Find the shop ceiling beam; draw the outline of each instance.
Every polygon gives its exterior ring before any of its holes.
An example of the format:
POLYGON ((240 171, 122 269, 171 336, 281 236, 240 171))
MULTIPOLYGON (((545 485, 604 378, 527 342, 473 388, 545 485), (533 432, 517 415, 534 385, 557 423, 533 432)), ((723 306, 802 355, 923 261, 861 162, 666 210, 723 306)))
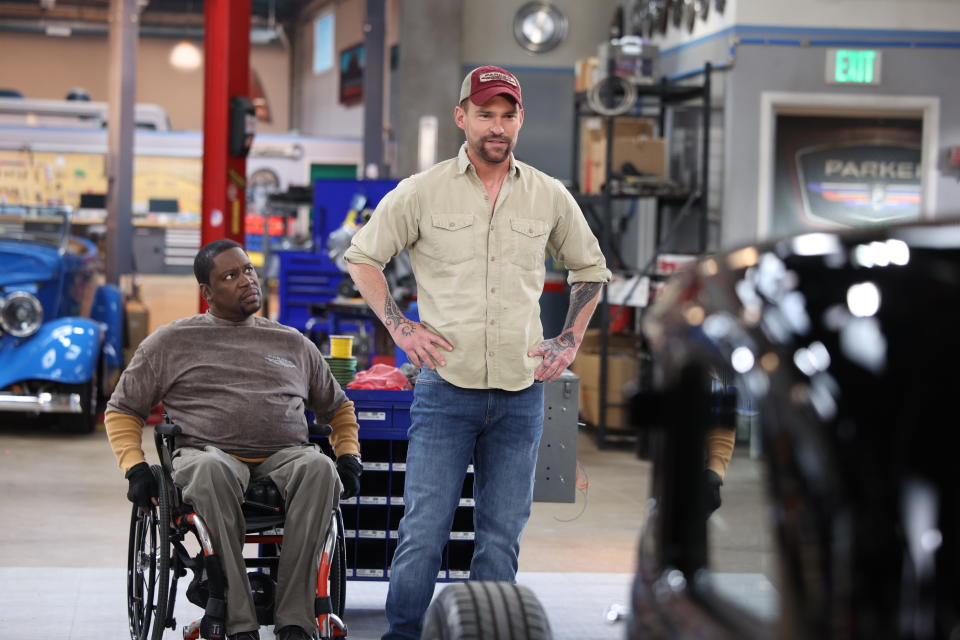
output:
MULTIPOLYGON (((205 4, 204 81, 204 128, 203 145, 201 246, 218 239, 231 239, 243 245, 245 234, 244 230, 246 163, 245 154, 230 154, 231 119, 231 103, 236 104, 249 97, 249 75, 251 0, 207 0, 205 4)), ((248 120, 241 118, 238 125, 234 124, 234 136, 240 136, 248 120)), ((201 298, 201 311, 205 305, 201 298)))
POLYGON ((21 3, 5 2, 0 2, 0 18, 29 18, 59 20, 89 20, 103 22, 108 22, 110 9, 100 7, 78 6, 56 6, 50 9, 44 9, 38 4, 25 5, 21 3))
POLYGON ((107 281, 119 286, 121 276, 132 272, 132 205, 134 121, 134 111, 136 96, 136 61, 138 37, 138 13, 137 0, 111 0, 109 15, 108 119, 107 126, 108 149, 107 160, 107 230, 106 247, 107 281))

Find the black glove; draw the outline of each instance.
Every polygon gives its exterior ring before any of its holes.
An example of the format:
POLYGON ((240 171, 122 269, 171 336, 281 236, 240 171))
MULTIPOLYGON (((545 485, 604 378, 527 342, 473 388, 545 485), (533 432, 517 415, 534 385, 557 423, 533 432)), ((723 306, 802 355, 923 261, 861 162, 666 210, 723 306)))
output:
POLYGON ((723 484, 721 477, 716 472, 711 469, 705 469, 703 478, 705 516, 709 517, 715 510, 721 506, 721 499, 720 488, 723 484))
POLYGON ((359 494, 360 488, 360 477, 362 473, 362 464, 360 460, 356 455, 345 454, 338 457, 336 461, 337 471, 343 487, 343 491, 341 495, 341 499, 349 499, 359 494))
POLYGON ((129 482, 127 497, 134 504, 148 509, 153 506, 152 498, 158 497, 158 490, 156 480, 149 466, 146 462, 141 462, 131 468, 126 472, 125 477, 129 482))

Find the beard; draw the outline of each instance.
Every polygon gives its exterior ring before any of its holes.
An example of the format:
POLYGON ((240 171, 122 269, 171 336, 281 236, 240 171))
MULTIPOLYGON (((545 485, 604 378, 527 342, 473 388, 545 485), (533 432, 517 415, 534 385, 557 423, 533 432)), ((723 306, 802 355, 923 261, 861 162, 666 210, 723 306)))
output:
POLYGON ((497 164, 504 162, 509 158, 515 143, 511 138, 504 136, 485 136, 479 139, 478 143, 470 145, 481 159, 488 163, 497 164), (488 149, 486 145, 492 141, 502 142, 506 145, 501 149, 488 149))
POLYGON ((258 286, 256 289, 257 296, 255 301, 247 302, 244 301, 242 296, 239 302, 239 310, 246 318, 258 312, 262 306, 262 291, 258 286))

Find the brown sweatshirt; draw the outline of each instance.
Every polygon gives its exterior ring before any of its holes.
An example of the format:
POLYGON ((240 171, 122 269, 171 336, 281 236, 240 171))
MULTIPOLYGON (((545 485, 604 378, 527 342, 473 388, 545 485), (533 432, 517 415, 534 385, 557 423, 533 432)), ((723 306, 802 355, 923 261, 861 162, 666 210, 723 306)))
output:
POLYGON ((207 313, 185 318, 161 327, 142 342, 120 379, 107 407, 107 431, 121 467, 127 469, 143 459, 138 437, 129 428, 131 422, 111 413, 127 414, 144 423, 153 407, 161 402, 171 420, 182 427, 184 435, 177 438, 177 446, 213 446, 243 458, 263 458, 279 450, 309 440, 304 409, 313 410, 319 422, 332 422, 335 430, 331 440, 337 455, 359 452, 357 419, 345 419, 344 405, 349 402, 316 346, 294 329, 255 315, 235 323, 207 313))

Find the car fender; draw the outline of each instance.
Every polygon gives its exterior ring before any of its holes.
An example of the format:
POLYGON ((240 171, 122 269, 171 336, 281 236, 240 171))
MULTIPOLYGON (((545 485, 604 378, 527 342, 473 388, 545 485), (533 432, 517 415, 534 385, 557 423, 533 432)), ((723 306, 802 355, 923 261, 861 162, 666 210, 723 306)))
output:
POLYGON ((46 380, 67 384, 80 384, 88 381, 95 372, 102 349, 105 330, 100 322, 86 318, 68 317, 46 322, 35 335, 22 339, 5 336, 0 341, 0 389, 7 388, 15 383, 28 380, 46 380))
POLYGON ((103 323, 105 330, 103 349, 105 372, 105 377, 109 378, 113 372, 122 368, 123 364, 124 318, 124 307, 122 294, 117 286, 109 284, 103 284, 96 291, 91 312, 91 319, 103 323))

